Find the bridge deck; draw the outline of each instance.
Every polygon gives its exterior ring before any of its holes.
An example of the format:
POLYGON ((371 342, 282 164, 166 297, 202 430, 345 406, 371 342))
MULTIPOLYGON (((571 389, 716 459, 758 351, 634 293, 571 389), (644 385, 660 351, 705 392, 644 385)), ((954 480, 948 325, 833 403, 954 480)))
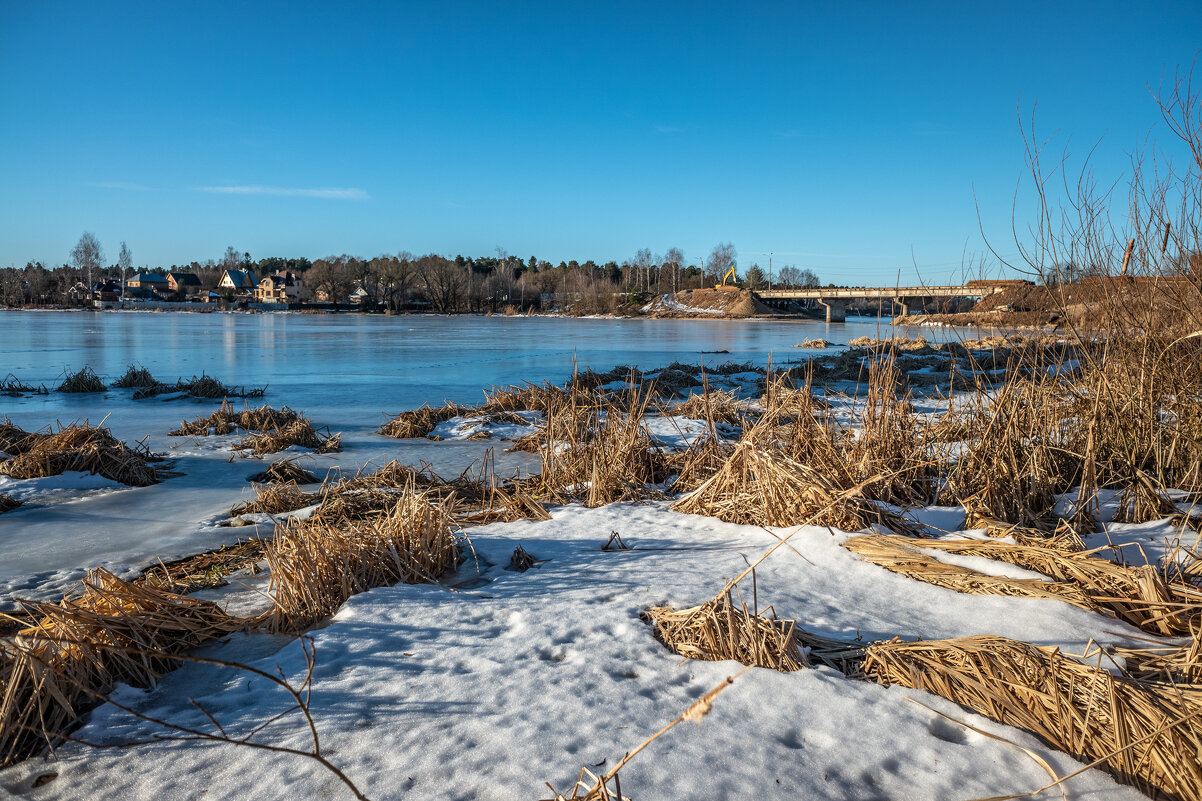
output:
POLYGON ((804 289, 774 289, 757 291, 756 295, 766 299, 824 299, 934 297, 982 297, 1000 291, 1006 287, 998 286, 984 286, 946 285, 942 286, 879 287, 835 287, 804 289))

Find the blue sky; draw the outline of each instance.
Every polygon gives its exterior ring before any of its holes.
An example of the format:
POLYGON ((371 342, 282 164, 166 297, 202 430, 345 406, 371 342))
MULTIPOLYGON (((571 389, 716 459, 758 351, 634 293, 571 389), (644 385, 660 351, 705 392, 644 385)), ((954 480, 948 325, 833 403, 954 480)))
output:
MULTIPOLYGON (((1024 165, 1017 110, 1035 111, 1041 135, 1057 132, 1051 148, 1080 157, 1101 140, 1092 165, 1105 184, 1124 175, 1130 155, 1164 132, 1148 90, 1191 66, 1202 43, 1202 3, 768 3, 764 4, 654 3, 71 3, 0 1, 0 265, 64 261, 83 230, 95 232, 112 261, 124 239, 139 266, 219 258, 228 244, 259 257, 397 252, 490 255, 499 247, 524 258, 622 260, 644 246, 659 254, 675 245, 696 261, 719 242, 734 242, 742 268, 754 261, 810 267, 826 281, 864 285, 923 277, 929 283, 959 277, 964 257, 985 253, 977 216, 1002 256, 1014 254, 1010 212, 1024 165)), ((1025 225, 1033 209, 1020 202, 1017 218, 1025 225)))

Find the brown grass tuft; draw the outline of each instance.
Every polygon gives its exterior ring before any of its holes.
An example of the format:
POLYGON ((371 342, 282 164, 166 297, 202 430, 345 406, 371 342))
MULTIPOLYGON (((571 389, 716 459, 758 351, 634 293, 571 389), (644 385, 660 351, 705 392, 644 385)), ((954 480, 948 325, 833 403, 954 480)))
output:
POLYGON ((671 508, 682 513, 709 515, 733 523, 778 527, 796 525, 804 522, 853 532, 878 524, 896 532, 917 534, 920 527, 895 512, 866 498, 861 486, 839 487, 825 475, 775 449, 765 448, 753 440, 745 438, 735 446, 733 453, 720 470, 697 489, 673 504, 671 508))
POLYGON ((277 483, 292 482, 298 484, 309 484, 319 482, 317 476, 301 467, 294 459, 283 459, 272 463, 263 471, 249 477, 248 481, 259 483, 277 483))
POLYGON ((879 643, 867 647, 862 671, 875 682, 925 690, 959 704, 990 719, 1027 730, 1046 743, 1085 762, 1100 760, 1100 766, 1121 782, 1131 784, 1153 797, 1192 799, 1202 797, 1202 765, 1197 756, 1202 750, 1202 689, 1128 680, 1064 655, 1059 650, 991 636, 981 636, 953 640, 879 643))
POLYGON ((23 614, 34 621, 13 638, 0 639, 0 767, 12 764, 37 752, 70 730, 81 714, 119 682, 142 687, 151 686, 171 665, 170 660, 145 656, 145 652, 177 654, 246 625, 245 621, 228 616, 215 604, 125 582, 101 568, 90 571, 79 592, 58 603, 23 602, 23 614))
POLYGON ((75 373, 65 373, 62 381, 55 391, 66 393, 86 393, 105 392, 107 388, 99 377, 87 366, 75 373))
POLYGON ((806 664, 794 635, 795 621, 777 619, 769 608, 769 618, 734 598, 734 587, 699 606, 681 610, 658 606, 645 611, 642 616, 652 624, 654 636, 671 651, 685 658, 713 661, 734 660, 746 665, 769 668, 784 672, 799 670, 806 664))
POLYGON ((459 546, 451 526, 451 517, 445 508, 412 485, 405 488, 389 511, 360 520, 343 521, 336 525, 317 520, 290 522, 280 526, 265 552, 271 571, 271 591, 275 605, 271 625, 278 630, 298 630, 329 616, 351 596, 371 588, 399 583, 432 582, 459 562, 459 546))
POLYGON ((115 439, 107 429, 78 423, 57 430, 30 434, 10 426, 0 434, 12 438, 19 453, 12 459, 0 461, 0 473, 16 479, 27 479, 58 475, 66 471, 88 472, 131 486, 150 486, 172 475, 165 467, 152 465, 161 460, 151 454, 143 443, 131 447, 115 439))

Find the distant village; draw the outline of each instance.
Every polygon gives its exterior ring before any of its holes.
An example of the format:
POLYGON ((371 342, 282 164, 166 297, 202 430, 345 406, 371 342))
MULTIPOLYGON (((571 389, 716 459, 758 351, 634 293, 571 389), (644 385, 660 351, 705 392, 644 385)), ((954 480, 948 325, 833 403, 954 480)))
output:
MULTIPOLYGON (((324 290, 302 294, 304 283, 301 276, 290 271, 266 276, 259 280, 251 269, 225 269, 222 274, 215 289, 206 290, 197 274, 190 272, 169 272, 165 275, 153 272, 138 273, 125 281, 107 280, 95 283, 91 288, 91 298, 98 307, 117 306, 125 302, 204 303, 236 304, 240 305, 257 304, 285 305, 311 299, 321 303, 330 302, 328 295, 324 290)), ((361 303, 369 294, 361 288, 347 299, 351 303, 361 303)))

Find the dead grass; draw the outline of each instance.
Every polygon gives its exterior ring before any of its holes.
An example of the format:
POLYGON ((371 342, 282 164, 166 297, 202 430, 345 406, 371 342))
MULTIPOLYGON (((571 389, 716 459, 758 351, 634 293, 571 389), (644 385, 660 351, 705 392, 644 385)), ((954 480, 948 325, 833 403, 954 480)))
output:
POLYGON ((22 622, 33 622, 13 637, 0 639, 0 766, 7 766, 50 746, 77 723, 79 715, 120 682, 139 687, 151 686, 172 665, 169 659, 145 657, 145 652, 180 654, 204 642, 243 627, 247 622, 226 615, 216 604, 125 582, 101 568, 89 572, 79 591, 59 603, 23 602, 22 622))
POLYGON ((259 432, 280 429, 301 419, 301 415, 286 406, 276 409, 266 405, 255 408, 246 407, 240 411, 236 411, 230 402, 224 401, 221 406, 207 417, 201 417, 191 421, 184 421, 178 429, 170 432, 170 436, 204 436, 228 434, 240 429, 249 432, 259 432))
POLYGON ((271 592, 275 606, 270 626, 281 631, 299 630, 329 616, 351 596, 374 587, 399 583, 432 582, 459 562, 459 545, 452 531, 451 518, 446 509, 412 484, 401 491, 390 511, 360 520, 344 520, 335 525, 318 520, 290 522, 280 526, 265 552, 271 571, 271 592))
POLYGON ((692 394, 684 401, 670 411, 675 414, 694 419, 706 421, 712 424, 720 423, 732 426, 741 427, 745 425, 749 416, 748 410, 735 391, 710 388, 707 386, 702 393, 692 394))
POLYGON ((746 665, 765 667, 784 672, 799 670, 806 664, 796 639, 794 621, 777 619, 771 608, 767 611, 770 617, 759 614, 758 603, 752 608, 736 597, 736 590, 732 585, 715 598, 695 607, 679 610, 666 607, 655 607, 645 611, 642 616, 651 623, 655 637, 671 651, 685 658, 713 661, 734 660, 746 665))
POLYGON ((671 508, 682 513, 709 515, 732 523, 780 527, 807 523, 856 532, 876 524, 897 532, 917 534, 920 527, 895 512, 868 499, 861 485, 839 486, 826 475, 786 455, 779 450, 765 447, 755 440, 746 438, 736 445, 730 457, 718 472, 689 494, 674 503, 671 508))
POLYGON ((85 367, 75 373, 65 373, 62 382, 54 391, 66 393, 86 393, 105 392, 107 388, 99 377, 89 367, 85 367))
POLYGON ((256 499, 238 505, 231 509, 230 516, 235 517, 245 514, 258 513, 277 515, 297 510, 319 503, 323 498, 322 492, 310 493, 300 490, 295 481, 268 484, 257 488, 258 493, 256 499))
POLYGON ((919 550, 926 547, 928 541, 916 541, 901 537, 873 534, 850 538, 842 545, 866 561, 912 579, 964 593, 1060 600, 1091 611, 1101 611, 1100 607, 1081 586, 1068 582, 1013 578, 987 575, 961 566, 942 562, 919 550))
POLYGON ((642 422, 651 397, 636 384, 622 395, 614 397, 596 393, 586 404, 579 393, 571 393, 549 412, 543 436, 538 443, 542 471, 523 484, 533 496, 563 503, 578 500, 590 508, 618 501, 665 497, 663 492, 653 487, 668 478, 666 465, 642 422))
POLYGON ((17 508, 22 505, 22 502, 15 499, 10 495, 4 493, 0 493, 0 514, 10 511, 17 508))
POLYGON ((265 540, 252 538, 196 555, 147 568, 135 582, 163 591, 184 595, 201 590, 227 585, 226 577, 235 572, 247 569, 253 574, 258 573, 258 563, 263 559, 265 540))
POLYGON ((319 480, 316 475, 303 468, 292 458, 280 460, 272 463, 263 471, 249 477, 248 481, 259 483, 277 483, 292 482, 298 484, 306 484, 317 483, 319 480))
POLYGON ((154 387, 160 384, 145 367, 136 367, 131 363, 127 368, 126 372, 112 385, 116 388, 141 388, 154 387))
POLYGON ((1086 762, 1095 762, 1122 783, 1131 784, 1154 798, 1196 799, 1202 797, 1202 765, 1197 755, 1202 752, 1202 691, 1197 687, 1177 686, 1125 679, 1062 654, 1059 650, 991 636, 949 640, 878 643, 867 647, 862 669, 865 675, 878 683, 927 690, 991 719, 1029 731, 1052 747, 1086 762))
POLYGON ((341 450, 340 434, 330 434, 328 428, 320 430, 315 429, 310 421, 302 416, 279 428, 267 429, 245 436, 233 445, 233 450, 248 450, 255 456, 277 453, 290 447, 297 446, 311 449, 316 453, 327 453, 341 450))
POLYGON ((1096 557, 1093 552, 1068 552, 1059 549, 986 540, 939 540, 909 541, 902 537, 875 536, 852 538, 843 545, 871 562, 916 579, 962 592, 1037 597, 1055 597, 1078 606, 1111 614, 1148 632, 1168 636, 1188 634, 1202 610, 1202 590, 1183 582, 1168 582, 1153 566, 1127 567, 1096 557), (936 560, 918 548, 1001 561, 1051 577, 1054 582, 993 577, 936 560))
POLYGON ((340 434, 330 434, 328 428, 316 429, 308 419, 286 406, 276 409, 266 405, 237 411, 226 401, 209 416, 183 422, 179 428, 171 432, 170 436, 204 436, 229 434, 239 430, 247 433, 233 445, 233 450, 248 450, 255 456, 276 453, 294 445, 309 448, 318 453, 326 453, 340 450, 340 434))
POLYGON ((2 379, 0 379, 0 394, 8 396, 17 397, 28 394, 45 395, 50 392, 44 385, 36 386, 27 385, 18 379, 11 372, 2 379))
POLYGON ((152 455, 143 442, 131 447, 115 439, 107 429, 80 424, 72 424, 58 429, 34 433, 24 432, 8 424, 0 433, 19 454, 0 463, 0 473, 15 479, 27 479, 58 475, 67 471, 78 471, 96 474, 129 486, 149 486, 173 475, 166 466, 153 464, 162 460, 152 455))
MULTIPOLYGON (((147 371, 142 370, 143 375, 135 373, 133 380, 147 383, 129 384, 138 387, 133 396, 134 401, 176 392, 182 396, 209 399, 250 398, 263 397, 267 386, 253 387, 226 385, 217 379, 204 374, 187 379, 180 378, 173 384, 168 384, 154 380, 147 371)), ((127 376, 135 369, 131 366, 127 376)))
POLYGON ((439 424, 455 417, 467 415, 474 411, 469 407, 464 407, 450 402, 440 407, 424 406, 418 409, 402 412, 394 417, 379 429, 377 433, 399 439, 424 437, 429 435, 439 424))
POLYGON ((1124 674, 1132 678, 1175 684, 1202 685, 1202 621, 1195 621, 1189 641, 1183 645, 1170 645, 1155 643, 1143 648, 1116 648, 1116 655, 1124 660, 1124 674))

